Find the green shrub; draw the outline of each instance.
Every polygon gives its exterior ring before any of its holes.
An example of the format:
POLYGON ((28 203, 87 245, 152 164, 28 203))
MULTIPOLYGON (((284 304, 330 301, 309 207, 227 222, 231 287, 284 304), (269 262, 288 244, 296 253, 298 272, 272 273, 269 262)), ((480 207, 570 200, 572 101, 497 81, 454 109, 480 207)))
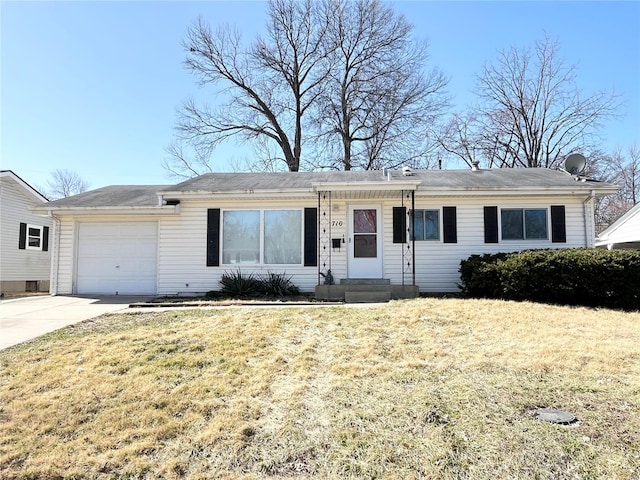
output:
POLYGON ((501 298, 501 281, 497 263, 508 257, 509 253, 497 253, 495 254, 473 255, 466 260, 462 260, 459 270, 462 282, 459 286, 464 294, 472 297, 481 298, 501 298))
POLYGON ((221 287, 220 294, 229 297, 249 298, 261 296, 272 297, 282 297, 292 295, 297 295, 301 292, 291 281, 292 277, 285 274, 273 273, 270 272, 265 275, 260 276, 256 276, 250 273, 244 275, 239 269, 233 273, 225 272, 220 281, 221 287))
POLYGON ((570 305, 617 308, 631 310, 640 309, 640 252, 617 250, 613 251, 590 249, 558 249, 554 250, 532 250, 508 254, 486 255, 482 256, 474 255, 461 262, 461 290, 469 296, 511 299, 570 305))
POLYGON ((282 297, 292 295, 299 295, 300 291, 291 281, 292 276, 286 276, 286 274, 268 273, 260 278, 259 277, 261 293, 267 296, 274 297, 282 297))
POLYGON ((239 269, 234 272, 224 272, 220 280, 221 288, 220 292, 224 295, 231 297, 239 297, 243 298, 259 296, 260 292, 260 281, 252 274, 243 274, 239 269))

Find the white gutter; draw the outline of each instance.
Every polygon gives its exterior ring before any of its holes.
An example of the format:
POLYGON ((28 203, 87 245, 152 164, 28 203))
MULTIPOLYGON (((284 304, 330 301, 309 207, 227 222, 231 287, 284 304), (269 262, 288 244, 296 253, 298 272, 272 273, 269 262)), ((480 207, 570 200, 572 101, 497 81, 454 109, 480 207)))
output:
POLYGON ((395 180, 391 181, 383 180, 385 181, 369 182, 323 182, 313 183, 312 186, 314 192, 321 191, 372 191, 370 190, 385 191, 416 190, 422 182, 421 180, 395 180))
POLYGON ((59 208, 53 207, 49 207, 45 206, 33 207, 29 210, 35 214, 51 216, 55 213, 59 215, 91 215, 95 214, 126 215, 138 214, 149 215, 175 215, 180 213, 180 205, 147 206, 143 207, 125 206, 89 207, 63 207, 59 208))
MULTIPOLYGON (((312 188, 282 189, 236 190, 223 191, 163 192, 159 197, 159 202, 166 198, 189 200, 209 200, 213 198, 220 199, 277 198, 279 199, 313 197, 320 191, 349 192, 414 190, 417 196, 423 197, 492 196, 539 195, 559 194, 563 193, 569 195, 584 194, 587 188, 577 188, 573 186, 537 187, 532 186, 520 187, 489 186, 477 187, 459 186, 455 187, 447 186, 424 186, 420 180, 402 181, 395 180, 391 182, 330 182, 314 183, 312 188)), ((599 196, 614 193, 618 188, 596 188, 599 196)))
POLYGON ((230 197, 245 197, 248 195, 272 196, 280 198, 291 197, 297 197, 306 195, 311 196, 315 193, 311 188, 294 188, 290 189, 252 189, 238 190, 216 191, 164 191, 160 194, 161 198, 182 199, 210 199, 213 197, 219 198, 230 197))

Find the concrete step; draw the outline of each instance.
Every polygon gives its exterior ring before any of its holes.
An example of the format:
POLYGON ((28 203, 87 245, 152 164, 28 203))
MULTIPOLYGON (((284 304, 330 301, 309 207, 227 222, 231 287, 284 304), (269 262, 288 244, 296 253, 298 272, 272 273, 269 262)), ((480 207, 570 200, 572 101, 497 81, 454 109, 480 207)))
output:
POLYGON ((347 290, 344 292, 345 298, 345 303, 376 303, 389 302, 391 298, 391 293, 388 291, 359 291, 347 290))
POLYGON ((393 299, 415 298, 419 296, 419 290, 417 286, 387 285, 317 285, 315 288, 315 296, 318 300, 333 301, 345 301, 347 291, 353 293, 361 293, 365 294, 369 292, 375 295, 381 294, 378 298, 382 298, 388 294, 393 299))

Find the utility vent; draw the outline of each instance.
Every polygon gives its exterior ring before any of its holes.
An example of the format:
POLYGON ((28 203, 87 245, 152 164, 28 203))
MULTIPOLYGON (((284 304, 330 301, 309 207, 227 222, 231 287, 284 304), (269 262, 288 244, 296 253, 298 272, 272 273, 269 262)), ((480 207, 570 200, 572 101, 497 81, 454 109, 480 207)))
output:
POLYGON ((31 293, 38 292, 39 290, 38 286, 39 282, 37 281, 25 281, 25 292, 31 293))
POLYGON ((407 166, 403 166, 402 171, 403 176, 413 176, 414 174, 411 168, 407 166))
POLYGON ((568 425, 576 422, 577 420, 575 416, 571 413, 559 410, 545 408, 541 408, 536 410, 536 419, 552 423, 564 425, 568 425))

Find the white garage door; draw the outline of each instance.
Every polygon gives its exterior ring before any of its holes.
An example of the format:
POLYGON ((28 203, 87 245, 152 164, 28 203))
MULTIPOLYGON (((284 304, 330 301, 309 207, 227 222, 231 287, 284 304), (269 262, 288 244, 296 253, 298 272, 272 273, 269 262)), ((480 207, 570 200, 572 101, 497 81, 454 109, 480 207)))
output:
POLYGON ((157 242, 157 222, 137 223, 123 223, 80 223, 79 228, 79 238, 77 278, 77 294, 105 294, 109 295, 156 294, 157 242))

